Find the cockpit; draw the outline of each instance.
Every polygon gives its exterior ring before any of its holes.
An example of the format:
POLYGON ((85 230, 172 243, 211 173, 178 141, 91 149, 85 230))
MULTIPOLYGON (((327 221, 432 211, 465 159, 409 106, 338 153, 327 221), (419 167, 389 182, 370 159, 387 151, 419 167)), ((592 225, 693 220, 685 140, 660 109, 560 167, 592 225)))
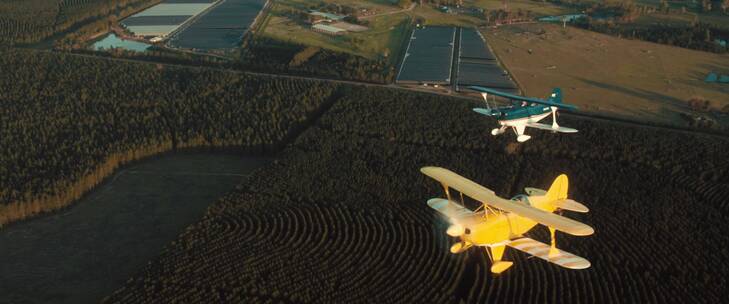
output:
POLYGON ((527 206, 531 206, 531 204, 529 200, 528 195, 523 194, 519 194, 521 195, 514 196, 511 200, 518 204, 524 205, 527 206))

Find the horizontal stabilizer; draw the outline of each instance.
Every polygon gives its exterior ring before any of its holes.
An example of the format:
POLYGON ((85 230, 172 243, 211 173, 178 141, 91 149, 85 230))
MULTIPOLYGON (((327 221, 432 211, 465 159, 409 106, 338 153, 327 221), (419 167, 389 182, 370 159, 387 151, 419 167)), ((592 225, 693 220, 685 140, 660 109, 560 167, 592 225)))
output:
POLYGON ((558 132, 565 133, 576 133, 579 131, 578 130, 571 128, 564 127, 560 126, 554 127, 551 125, 539 123, 527 123, 526 126, 528 127, 558 132))
POLYGON ((496 110, 481 108, 473 108, 473 111, 480 114, 488 116, 496 116, 500 115, 500 112, 496 110))
POLYGON ((580 203, 570 199, 564 199, 562 200, 558 200, 553 203, 555 206, 561 209, 572 211, 576 212, 585 213, 589 212, 589 209, 584 205, 580 203))
POLYGON ((525 187, 525 193, 530 196, 541 196, 546 195, 547 191, 541 189, 529 187, 525 187))
POLYGON ((515 239, 508 243, 507 246, 521 251, 528 254, 569 269, 585 269, 591 266, 590 262, 583 258, 562 250, 558 248, 557 252, 550 255, 550 245, 548 245, 532 239, 524 237, 524 238, 515 239))

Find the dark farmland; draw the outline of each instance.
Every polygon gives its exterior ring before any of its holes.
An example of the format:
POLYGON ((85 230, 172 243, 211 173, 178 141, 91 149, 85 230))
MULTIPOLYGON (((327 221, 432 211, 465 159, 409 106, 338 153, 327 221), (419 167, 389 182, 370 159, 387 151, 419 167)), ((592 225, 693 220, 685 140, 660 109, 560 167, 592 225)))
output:
POLYGON ((487 60, 495 60, 495 57, 487 47, 483 39, 476 30, 469 28, 463 28, 461 31, 460 52, 460 59, 469 58, 487 60))
POLYGON ((261 158, 250 158, 230 155, 194 153, 170 155, 141 163, 118 172, 109 181, 70 208, 50 215, 0 229, 0 256, 3 266, 0 276, 0 303, 86 303, 97 302, 123 284, 127 278, 143 267, 147 261, 154 257, 187 226, 199 220, 210 203, 235 187, 252 171, 269 162, 261 158))
POLYGON ((126 26, 137 26, 160 25, 176 25, 182 23, 191 17, 190 15, 183 15, 179 16, 150 16, 130 17, 121 22, 126 26))
POLYGON ((450 77, 453 52, 453 46, 455 34, 455 28, 451 27, 437 27, 433 26, 414 30, 411 39, 396 82, 405 83, 409 82, 420 83, 427 83, 446 84, 450 83, 450 77))
POLYGON ((517 86, 499 65, 496 58, 487 47, 486 42, 476 30, 471 28, 462 28, 461 34, 457 83, 461 90, 468 86, 474 85, 497 89, 512 93, 517 93, 517 86))
POLYGON ((170 45, 174 47, 205 50, 212 49, 217 49, 234 48, 239 44, 241 39, 265 4, 265 0, 223 0, 225 1, 203 15, 189 26, 180 32, 171 39, 170 45))
MULTIPOLYGON (((279 160, 209 208, 209 212, 110 297, 108 303, 600 303, 721 303, 727 293, 729 228, 726 224, 729 171, 724 151, 729 147, 727 139, 562 115, 561 120, 581 131, 566 137, 542 131, 527 145, 516 145, 509 136, 493 137, 488 132, 495 122, 471 112, 474 103, 446 97, 375 88, 361 88, 347 93, 280 155, 279 160), (512 269, 496 277, 489 272, 491 264, 482 248, 454 256, 448 249, 457 240, 445 234, 448 224, 425 204, 427 199, 444 195, 441 185, 417 171, 423 165, 445 166, 507 197, 523 192, 524 186, 547 187, 558 173, 569 175, 569 196, 591 208, 588 214, 564 213, 569 217, 596 227, 596 234, 584 238, 558 233, 556 246, 588 258, 593 266, 585 270, 568 270, 507 248, 507 259, 516 262, 512 269)), ((527 235, 547 243, 550 235, 543 225, 527 235)))

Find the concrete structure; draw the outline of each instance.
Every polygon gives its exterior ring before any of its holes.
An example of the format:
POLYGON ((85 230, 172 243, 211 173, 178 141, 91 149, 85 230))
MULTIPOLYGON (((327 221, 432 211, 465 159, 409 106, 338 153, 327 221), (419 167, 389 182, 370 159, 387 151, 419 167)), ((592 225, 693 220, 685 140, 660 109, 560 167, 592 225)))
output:
POLYGON ((346 16, 327 13, 316 11, 310 11, 309 14, 313 16, 317 16, 331 21, 339 21, 345 18, 346 16))
POLYGON ((314 31, 323 33, 331 35, 341 35, 347 32, 346 30, 332 26, 319 23, 321 24, 315 24, 311 27, 314 31))

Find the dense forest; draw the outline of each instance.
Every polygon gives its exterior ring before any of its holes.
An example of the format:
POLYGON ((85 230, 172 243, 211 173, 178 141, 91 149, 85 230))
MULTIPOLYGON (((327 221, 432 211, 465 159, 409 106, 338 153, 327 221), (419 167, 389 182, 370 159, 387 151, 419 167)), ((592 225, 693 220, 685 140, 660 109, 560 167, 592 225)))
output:
POLYGON ((249 76, 239 73, 208 69, 180 68, 156 64, 142 64, 47 52, 0 49, 0 65, 4 74, 0 80, 0 157, 0 225, 41 212, 65 206, 99 183, 120 165, 143 157, 177 149, 195 147, 238 148, 255 152, 276 150, 325 104, 333 102, 337 95, 337 85, 321 82, 249 76))
MULTIPOLYGON (((446 97, 381 88, 343 88, 342 97, 280 156, 279 160, 209 208, 205 217, 182 235, 126 285, 105 300, 110 303, 224 301, 255 303, 296 302, 393 303, 464 303, 503 302, 525 303, 622 302, 654 303, 677 302, 720 302, 727 290, 729 229, 724 223, 729 207, 724 199, 729 193, 729 162, 724 153, 729 147, 728 139, 562 115, 563 122, 581 130, 576 134, 554 134, 538 131, 530 142, 518 145, 511 136, 492 137, 488 132, 495 123, 471 112, 472 103, 446 97), (440 185, 417 171, 422 165, 441 165, 483 184, 505 197, 521 193, 526 186, 545 188, 560 172, 570 175, 570 196, 591 208, 589 214, 564 214, 593 226, 597 232, 591 237, 572 237, 558 233, 557 246, 591 260, 592 268, 580 271, 566 270, 510 249, 505 256, 516 263, 506 274, 492 276, 484 250, 474 249, 465 254, 453 255, 447 250, 454 241, 445 234, 447 224, 424 203, 429 198, 443 195, 440 185)), ((547 242, 549 233, 542 226, 528 235, 547 242)))
POLYGON ((91 21, 113 15, 120 17, 128 15, 142 7, 161 2, 161 0, 2 0, 0 4, 0 44, 25 44, 38 42, 57 33, 65 31, 80 23, 91 21))

